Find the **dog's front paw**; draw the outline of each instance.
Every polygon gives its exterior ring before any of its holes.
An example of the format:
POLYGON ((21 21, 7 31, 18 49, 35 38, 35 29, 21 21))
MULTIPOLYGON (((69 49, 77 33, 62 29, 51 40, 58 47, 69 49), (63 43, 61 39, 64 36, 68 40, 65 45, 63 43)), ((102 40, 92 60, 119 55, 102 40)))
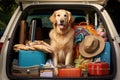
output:
POLYGON ((58 75, 58 68, 54 68, 54 76, 57 77, 58 75))

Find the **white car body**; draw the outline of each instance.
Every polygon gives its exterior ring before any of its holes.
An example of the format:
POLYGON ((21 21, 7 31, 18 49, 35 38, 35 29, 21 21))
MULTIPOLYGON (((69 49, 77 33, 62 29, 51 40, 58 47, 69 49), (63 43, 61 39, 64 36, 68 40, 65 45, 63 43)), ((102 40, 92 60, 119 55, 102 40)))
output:
MULTIPOLYGON (((110 35, 115 49, 114 48, 115 52, 115 58, 116 70, 114 76, 115 77, 111 80, 119 80, 120 78, 120 61, 119 63, 120 59, 120 39, 115 27, 109 15, 105 9, 102 8, 104 7, 98 4, 92 3, 95 1, 93 0, 93 2, 88 2, 90 1, 86 0, 86 2, 81 0, 82 1, 78 0, 71 0, 67 1, 61 0, 62 1, 50 0, 52 1, 48 0, 39 0, 41 1, 37 0, 32 2, 32 0, 29 0, 28 3, 26 2, 28 4, 24 4, 24 0, 23 3, 23 10, 27 8, 28 6, 35 5, 42 5, 47 4, 45 5, 50 4, 48 5, 57 4, 65 4, 63 5, 67 4, 74 5, 72 4, 77 5, 89 5, 94 7, 99 10, 101 15, 103 16, 105 23, 106 24, 110 35), (103 9, 103 11, 100 10, 103 9)), ((19 5, 18 7, 11 18, 9 23, 8 24, 4 33, 0 40, 0 43, 4 44, 2 46, 0 57, 0 80, 10 80, 7 74, 6 69, 7 54, 8 50, 9 47, 8 47, 10 43, 10 39, 12 38, 12 33, 14 32, 15 26, 16 25, 18 20, 19 20, 21 14, 22 14, 21 8, 19 5)))

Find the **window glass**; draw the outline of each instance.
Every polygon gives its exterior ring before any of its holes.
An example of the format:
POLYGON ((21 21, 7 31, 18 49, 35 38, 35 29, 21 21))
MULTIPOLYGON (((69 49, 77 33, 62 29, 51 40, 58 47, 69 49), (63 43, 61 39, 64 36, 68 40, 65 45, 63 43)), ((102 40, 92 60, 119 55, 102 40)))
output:
MULTIPOLYGON (((37 14, 33 14, 35 15, 30 15, 28 16, 26 22, 27 20, 28 26, 30 26, 32 19, 36 18, 40 18, 42 22, 42 27, 45 27, 52 28, 52 24, 49 19, 50 15, 45 15, 37 14)), ((75 20, 77 20, 79 17, 79 20, 81 20, 85 21, 86 19, 86 17, 81 15, 72 15, 75 20)))

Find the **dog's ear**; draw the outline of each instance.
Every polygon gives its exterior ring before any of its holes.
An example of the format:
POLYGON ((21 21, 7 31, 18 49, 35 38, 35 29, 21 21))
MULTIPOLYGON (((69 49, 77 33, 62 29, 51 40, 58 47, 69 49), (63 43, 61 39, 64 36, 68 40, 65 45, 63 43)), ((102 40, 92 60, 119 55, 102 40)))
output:
POLYGON ((55 24, 56 20, 55 17, 56 17, 55 13, 56 15, 55 11, 50 17, 51 18, 49 18, 52 23, 55 24))
POLYGON ((71 14, 71 12, 67 11, 68 17, 68 19, 69 23, 73 23, 74 20, 71 14))

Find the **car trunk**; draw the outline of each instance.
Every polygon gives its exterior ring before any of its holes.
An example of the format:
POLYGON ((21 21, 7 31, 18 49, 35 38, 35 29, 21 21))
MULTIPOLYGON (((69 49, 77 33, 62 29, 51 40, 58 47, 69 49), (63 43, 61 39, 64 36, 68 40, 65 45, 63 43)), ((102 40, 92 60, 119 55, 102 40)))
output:
MULTIPOLYGON (((13 36, 10 40, 9 46, 7 54, 6 71, 9 78, 13 80, 14 79, 22 79, 20 80, 26 79, 24 80, 31 79, 80 79, 84 80, 82 79, 101 80, 112 80, 114 78, 116 71, 116 62, 114 46, 112 42, 112 39, 108 30, 108 26, 107 26, 103 17, 97 8, 94 7, 89 5, 82 5, 76 4, 78 5, 71 4, 73 5, 65 4, 50 4, 46 4, 44 5, 33 5, 28 7, 24 10, 23 10, 18 22, 12 35, 13 36), (44 18, 48 18, 48 19, 40 19, 43 21, 42 24, 42 32, 43 34, 41 39, 38 40, 42 40, 49 44, 49 33, 52 28, 52 26, 49 22, 48 25, 44 25, 46 24, 45 21, 46 20, 48 21, 49 19, 49 15, 50 17, 54 11, 60 9, 65 9, 70 11, 74 17, 74 19, 75 19, 79 17, 81 18, 77 21, 77 19, 75 23, 86 22, 90 22, 88 23, 94 26, 99 25, 101 21, 106 29, 108 40, 106 41, 110 43, 110 69, 109 67, 110 73, 108 75, 96 76, 89 76, 89 75, 86 77, 83 76, 79 77, 75 77, 71 78, 67 77, 60 78, 62 77, 25 77, 17 76, 13 75, 11 69, 12 71, 13 62, 19 60, 19 53, 14 51, 13 48, 13 47, 15 44, 19 44, 20 37, 20 24, 22 20, 25 20, 27 24, 26 29, 26 34, 25 32, 26 38, 26 40, 30 40, 29 36, 28 38, 31 22, 31 20, 34 18, 40 18, 41 15, 48 16, 44 18), (97 15, 97 24, 95 21, 95 12, 97 15)), ((48 53, 47 58, 50 56, 48 53)), ((36 35, 38 34, 40 33, 36 33, 36 35)))
MULTIPOLYGON (((65 0, 67 1, 61 0, 33 0, 35 1, 29 0, 21 0, 21 1, 23 4, 36 3, 37 1, 37 3, 41 2, 39 3, 46 2, 50 2, 48 3, 55 2, 72 2, 85 3, 91 3, 103 5, 107 3, 108 0, 65 0)), ((18 5, 20 1, 18 0, 15 0, 18 5)))

